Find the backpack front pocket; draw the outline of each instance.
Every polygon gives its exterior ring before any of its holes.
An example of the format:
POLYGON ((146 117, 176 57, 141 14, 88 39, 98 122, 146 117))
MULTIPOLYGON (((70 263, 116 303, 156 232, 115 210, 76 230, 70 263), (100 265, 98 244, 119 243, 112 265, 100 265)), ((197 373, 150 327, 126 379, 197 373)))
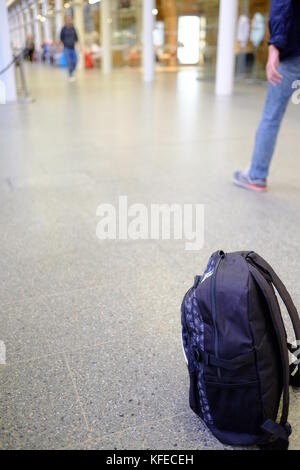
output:
POLYGON ((214 381, 209 380, 205 382, 207 397, 212 418, 215 426, 221 430, 235 432, 253 434, 258 433, 262 422, 262 412, 258 381, 238 382, 223 382, 222 380, 214 381))

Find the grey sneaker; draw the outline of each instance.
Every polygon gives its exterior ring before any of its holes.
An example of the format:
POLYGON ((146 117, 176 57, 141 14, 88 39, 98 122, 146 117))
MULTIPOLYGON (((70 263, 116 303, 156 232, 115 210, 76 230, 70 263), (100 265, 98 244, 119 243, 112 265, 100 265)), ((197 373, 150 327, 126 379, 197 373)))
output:
POLYGON ((237 185, 246 189, 259 192, 263 192, 267 190, 267 183, 266 179, 252 179, 249 177, 247 172, 236 171, 233 176, 233 182, 237 185))

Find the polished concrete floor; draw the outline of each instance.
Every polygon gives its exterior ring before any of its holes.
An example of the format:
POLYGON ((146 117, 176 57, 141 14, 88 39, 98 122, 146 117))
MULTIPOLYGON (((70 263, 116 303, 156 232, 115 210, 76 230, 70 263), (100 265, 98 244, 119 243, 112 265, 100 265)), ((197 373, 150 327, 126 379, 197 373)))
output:
MULTIPOLYGON (((265 256, 278 271, 288 287, 296 303, 300 307, 299 221, 300 201, 299 119, 300 106, 290 105, 281 131, 269 181, 270 189, 266 195, 253 194, 232 186, 231 175, 234 170, 247 166, 251 153, 254 136, 264 99, 265 85, 237 84, 234 97, 215 99, 212 83, 198 81, 195 70, 158 74, 153 85, 143 84, 139 70, 115 71, 111 77, 102 77, 99 71, 80 72, 75 83, 69 83, 63 71, 35 66, 27 69, 30 90, 36 101, 30 104, 0 106, 0 182, 1 308, 0 339, 6 344, 6 365, 0 365, 0 447, 6 449, 82 448, 95 449, 228 449, 215 439, 188 407, 188 377, 181 349, 179 308, 183 295, 192 282, 194 274, 201 273, 211 252, 218 250, 253 249, 265 256), (186 252, 184 241, 98 241, 96 208, 102 201, 117 205, 119 195, 128 195, 128 203, 205 203, 205 241, 203 249, 197 252, 186 252)), ((300 449, 300 392, 291 391, 290 421, 294 429, 289 448, 300 449)))

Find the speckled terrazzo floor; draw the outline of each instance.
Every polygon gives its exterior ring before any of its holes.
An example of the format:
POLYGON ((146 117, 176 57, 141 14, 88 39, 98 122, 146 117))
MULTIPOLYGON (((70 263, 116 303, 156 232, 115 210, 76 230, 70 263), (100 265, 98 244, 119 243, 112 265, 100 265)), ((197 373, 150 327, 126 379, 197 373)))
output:
MULTIPOLYGON (((192 70, 157 75, 153 86, 143 84, 140 73, 133 70, 115 71, 110 78, 102 77, 99 71, 80 72, 76 83, 68 83, 64 71, 35 67, 27 70, 31 91, 37 101, 29 105, 0 106, 0 190, 1 302, 0 339, 6 343, 7 365, 0 365, 0 449, 84 448, 97 449, 224 449, 188 407, 188 379, 180 343, 179 309, 182 297, 196 273, 201 273, 211 252, 220 248, 227 251, 251 248, 264 255, 278 271, 300 307, 299 224, 300 196, 299 173, 299 106, 290 105, 280 136, 270 179, 270 192, 264 195, 250 194, 231 185, 232 171, 247 166, 266 87, 238 84, 232 98, 215 99, 212 82, 197 82, 197 72, 192 70), (205 244, 200 252, 186 252, 182 241, 99 241, 95 234, 97 222, 96 209, 101 202, 117 203, 120 194, 127 195, 130 203, 205 203, 205 244)), ((291 391, 290 421, 294 430, 289 448, 300 449, 300 391, 291 391)))

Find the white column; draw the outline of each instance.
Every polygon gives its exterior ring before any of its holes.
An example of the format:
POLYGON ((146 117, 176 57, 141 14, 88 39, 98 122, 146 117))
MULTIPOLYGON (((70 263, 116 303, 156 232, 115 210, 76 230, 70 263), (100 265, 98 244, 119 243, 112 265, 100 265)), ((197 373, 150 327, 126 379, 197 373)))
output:
POLYGON ((26 35, 28 35, 32 36, 32 29, 30 12, 29 7, 30 9, 28 2, 23 1, 22 3, 22 7, 25 15, 25 25, 26 35))
POLYGON ((83 46, 84 42, 84 31, 83 10, 83 5, 82 0, 77 0, 73 3, 74 21, 74 25, 78 35, 80 45, 83 46))
POLYGON ((55 17, 56 35, 56 39, 59 39, 63 23, 63 18, 64 8, 62 0, 55 0, 55 17))
POLYGON ((8 19, 9 27, 10 37, 12 37, 14 25, 13 27, 13 17, 12 10, 11 10, 9 11, 8 12, 8 19))
POLYGON ((12 9, 10 14, 11 20, 11 42, 12 42, 14 47, 18 47, 18 39, 17 22, 16 13, 14 9, 12 9))
MULTIPOLYGON (((6 0, 0 0, 0 70, 4 69, 12 60, 12 54, 10 42, 10 38, 8 20, 8 14, 6 4, 6 0)), ((11 101, 15 101, 17 96, 16 93, 16 88, 14 66, 13 64, 5 73, 0 76, 0 104, 11 101)))
POLYGON ((144 0, 143 3, 143 75, 144 81, 149 82, 153 80, 154 76, 154 61, 153 38, 153 30, 154 16, 152 13, 154 6, 154 0, 144 0))
POLYGON ((33 0, 32 5, 33 26, 34 35, 34 39, 35 53, 37 54, 38 58, 40 58, 41 48, 41 40, 40 27, 40 23, 38 19, 37 20, 38 13, 37 4, 35 0, 33 0))
POLYGON ((42 0, 42 15, 45 19, 46 20, 42 22, 43 30, 43 38, 45 42, 49 42, 51 38, 50 35, 49 20, 47 15, 48 7, 48 0, 42 0))
POLYGON ((77 32, 78 38, 79 51, 78 52, 78 69, 83 69, 84 67, 83 55, 84 41, 84 30, 83 9, 83 4, 82 0, 76 0, 73 4, 74 21, 74 25, 77 32))
POLYGON ((20 40, 21 42, 20 47, 25 47, 26 38, 25 34, 25 30, 24 19, 22 9, 19 5, 17 8, 18 20, 20 35, 20 40))
POLYGON ((100 4, 101 8, 100 7, 101 15, 101 37, 102 59, 102 70, 104 74, 110 74, 112 67, 112 59, 111 36, 112 33, 111 28, 112 24, 111 9, 111 0, 102 0, 100 4))
POLYGON ((220 0, 219 20, 218 37, 217 55, 216 78, 215 91, 217 95, 228 95, 232 94, 234 77, 234 60, 235 56, 234 51, 234 47, 236 31, 236 26, 238 7, 238 0, 220 0))
POLYGON ((19 22, 18 13, 16 7, 14 10, 13 16, 14 14, 14 29, 15 47, 17 48, 21 47, 21 34, 19 22))
POLYGON ((15 10, 15 14, 14 12, 15 18, 15 28, 16 46, 18 48, 20 48, 22 43, 22 38, 20 24, 19 15, 19 13, 16 7, 15 10))

